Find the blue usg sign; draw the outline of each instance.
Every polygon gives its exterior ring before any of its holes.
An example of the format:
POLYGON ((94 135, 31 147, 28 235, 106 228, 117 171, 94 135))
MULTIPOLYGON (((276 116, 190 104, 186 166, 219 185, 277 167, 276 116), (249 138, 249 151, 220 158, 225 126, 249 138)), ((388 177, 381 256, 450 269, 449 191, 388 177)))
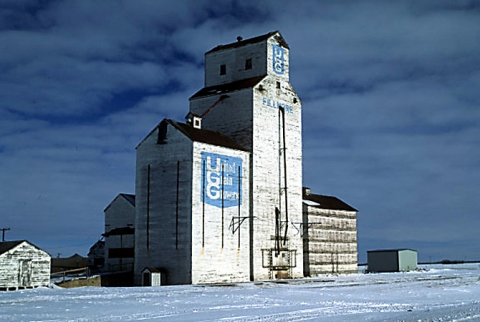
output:
POLYGON ((239 192, 241 189, 241 178, 242 160, 241 158, 206 152, 202 152, 202 179, 201 200, 207 204, 217 207, 231 207, 241 205, 241 196, 239 192))
POLYGON ((272 44, 272 51, 273 57, 272 61, 273 63, 273 71, 278 74, 280 75, 284 74, 284 48, 281 47, 274 44, 272 44))

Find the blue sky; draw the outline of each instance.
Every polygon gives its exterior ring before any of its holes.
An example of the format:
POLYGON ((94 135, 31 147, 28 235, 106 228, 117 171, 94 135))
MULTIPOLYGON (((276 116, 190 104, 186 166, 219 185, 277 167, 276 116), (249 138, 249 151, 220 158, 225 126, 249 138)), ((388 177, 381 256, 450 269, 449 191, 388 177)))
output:
POLYGON ((203 61, 205 52, 220 44, 234 42, 239 34, 245 39, 279 29, 290 47, 290 80, 303 102, 304 183, 316 193, 336 196, 358 209, 359 261, 365 261, 367 250, 383 248, 412 248, 419 251, 419 260, 480 259, 479 208, 480 170, 480 4, 475 1, 227 1, 54 1, 2 0, 0 4, 0 216, 0 227, 12 228, 5 235, 7 240, 27 239, 54 255, 69 256, 75 253, 86 254, 103 232, 103 210, 118 193, 134 193, 135 147, 164 116, 181 121, 188 110, 188 98, 203 86, 203 61))

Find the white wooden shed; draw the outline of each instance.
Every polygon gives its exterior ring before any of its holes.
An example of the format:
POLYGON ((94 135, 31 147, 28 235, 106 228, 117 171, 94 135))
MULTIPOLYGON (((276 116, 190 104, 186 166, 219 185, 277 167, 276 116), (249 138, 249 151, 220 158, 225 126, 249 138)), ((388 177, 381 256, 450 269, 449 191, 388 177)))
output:
POLYGON ((164 284, 165 284, 165 280, 166 276, 164 272, 163 273, 161 269, 149 267, 146 267, 142 272, 142 285, 145 286, 160 286, 164 284))
POLYGON ((48 287, 50 282, 51 256, 46 252, 36 246, 25 240, 17 241, 0 242, 0 290, 14 290, 39 287, 44 286, 48 287))

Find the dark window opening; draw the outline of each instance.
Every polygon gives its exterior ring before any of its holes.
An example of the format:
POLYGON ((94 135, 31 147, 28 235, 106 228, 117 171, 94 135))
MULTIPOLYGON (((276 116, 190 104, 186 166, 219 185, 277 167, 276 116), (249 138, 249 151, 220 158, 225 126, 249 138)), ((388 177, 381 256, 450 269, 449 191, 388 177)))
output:
POLYGON ((146 272, 144 273, 143 274, 143 286, 151 286, 151 277, 150 273, 146 272))
POLYGON ((252 59, 250 58, 248 59, 246 59, 245 65, 245 69, 248 70, 252 69, 252 59))
POLYGON ((221 64, 220 67, 220 75, 225 75, 226 73, 226 66, 225 64, 221 64))
POLYGON ((281 86, 280 82, 277 81, 276 84, 276 88, 279 89, 281 88, 281 86))
POLYGON ((108 257, 111 258, 133 258, 134 256, 134 248, 112 248, 108 250, 108 257))

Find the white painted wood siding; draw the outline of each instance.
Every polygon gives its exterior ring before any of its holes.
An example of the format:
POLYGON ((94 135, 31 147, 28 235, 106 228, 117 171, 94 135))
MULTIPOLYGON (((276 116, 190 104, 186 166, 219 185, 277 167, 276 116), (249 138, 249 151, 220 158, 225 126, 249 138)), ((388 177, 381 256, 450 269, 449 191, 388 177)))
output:
POLYGON ((33 288, 43 286, 48 287, 50 282, 51 256, 44 251, 25 241, 0 255, 0 290, 13 290, 27 288, 33 288))
MULTIPOLYGON (((135 206, 127 200, 122 195, 118 195, 109 205, 104 211, 105 215, 105 234, 116 228, 126 228, 124 227, 134 228, 135 222, 135 206)), ((105 258, 105 270, 110 271, 117 271, 133 269, 134 258, 120 258, 112 256, 109 249, 129 248, 133 248, 135 247, 133 234, 128 234, 126 235, 108 235, 105 239, 105 250, 104 254, 105 258)))
POLYGON ((108 232, 113 229, 123 227, 130 227, 134 228, 135 220, 135 207, 127 200, 121 195, 118 195, 109 205, 104 211, 105 217, 105 232, 108 232))
POLYGON ((246 217, 250 216, 249 189, 249 153, 232 149, 195 142, 193 151, 194 159, 192 182, 192 284, 202 283, 243 282, 249 281, 249 220, 245 219, 235 233, 231 228, 232 218, 238 218, 239 206, 223 207, 223 221, 222 217, 222 208, 202 203, 202 159, 201 153, 205 152, 228 156, 242 159, 241 180, 241 194, 240 217, 246 217))
POLYGON ((167 284, 187 284, 192 282, 191 276, 192 210, 192 155, 193 145, 192 141, 172 126, 168 125, 166 144, 157 144, 158 132, 158 126, 145 138, 137 148, 136 189, 135 257, 135 283, 139 285, 141 281, 141 271, 147 266, 165 269, 167 284), (176 216, 177 184, 177 167, 179 163, 179 196, 178 221, 176 216), (149 212, 147 208, 148 172, 148 166, 150 166, 150 205, 149 212))
MULTIPOLYGON (((251 279, 267 279, 273 276, 270 269, 264 267, 262 259, 265 249, 272 249, 275 243, 272 237, 275 233, 275 207, 281 207, 283 217, 285 213, 284 195, 280 196, 280 187, 284 185, 283 157, 280 153, 280 147, 283 147, 281 119, 278 106, 283 105, 289 111, 285 114, 286 128, 286 142, 289 215, 289 221, 302 221, 302 165, 301 102, 289 82, 289 50, 284 47, 284 73, 280 75, 273 71, 273 45, 280 46, 274 35, 262 43, 245 46, 241 49, 233 49, 206 54, 206 87, 255 76, 238 71, 232 79, 227 75, 222 80, 217 75, 221 61, 231 62, 234 66, 236 61, 244 61, 246 57, 259 57, 261 72, 257 75, 266 75, 262 81, 252 88, 241 89, 228 92, 229 98, 225 99, 208 113, 202 121, 204 128, 220 131, 233 138, 251 152, 250 190, 251 194, 251 216, 254 217, 251 227, 251 279)), ((288 248, 296 252, 296 266, 291 271, 291 277, 303 277, 303 241, 291 226, 288 232, 288 248)), ((200 115, 216 102, 223 93, 190 99, 190 110, 200 115)))
POLYGON ((223 147, 192 141, 173 126, 168 125, 166 144, 157 144, 158 129, 154 130, 137 148, 136 208, 137 213, 135 243, 135 272, 137 284, 141 282, 141 272, 146 266, 160 268, 165 271, 167 284, 234 282, 248 281, 249 274, 248 221, 243 224, 235 234, 230 231, 229 226, 233 216, 238 216, 238 207, 224 208, 223 233, 222 230, 221 209, 207 204, 203 206, 201 193, 202 187, 202 151, 242 159, 242 194, 241 216, 249 216, 249 153, 223 147), (150 165, 150 204, 149 219, 147 213, 148 165, 150 165), (176 212, 177 202, 177 168, 179 181, 178 222, 176 212), (238 233, 242 234, 238 248, 238 233))
POLYGON ((206 87, 230 83, 238 80, 265 75, 267 73, 266 42, 262 42, 247 46, 227 49, 210 53, 205 56, 205 87, 206 87), (252 69, 245 69, 245 64, 247 59, 252 59, 252 69), (223 75, 220 74, 220 65, 224 64, 226 73, 223 75))
POLYGON ((310 276, 329 273, 354 273, 358 272, 357 233, 357 219, 356 212, 352 211, 346 211, 322 209, 309 206, 304 203, 304 218, 303 222, 312 224, 304 235, 305 267, 305 275, 310 276))

